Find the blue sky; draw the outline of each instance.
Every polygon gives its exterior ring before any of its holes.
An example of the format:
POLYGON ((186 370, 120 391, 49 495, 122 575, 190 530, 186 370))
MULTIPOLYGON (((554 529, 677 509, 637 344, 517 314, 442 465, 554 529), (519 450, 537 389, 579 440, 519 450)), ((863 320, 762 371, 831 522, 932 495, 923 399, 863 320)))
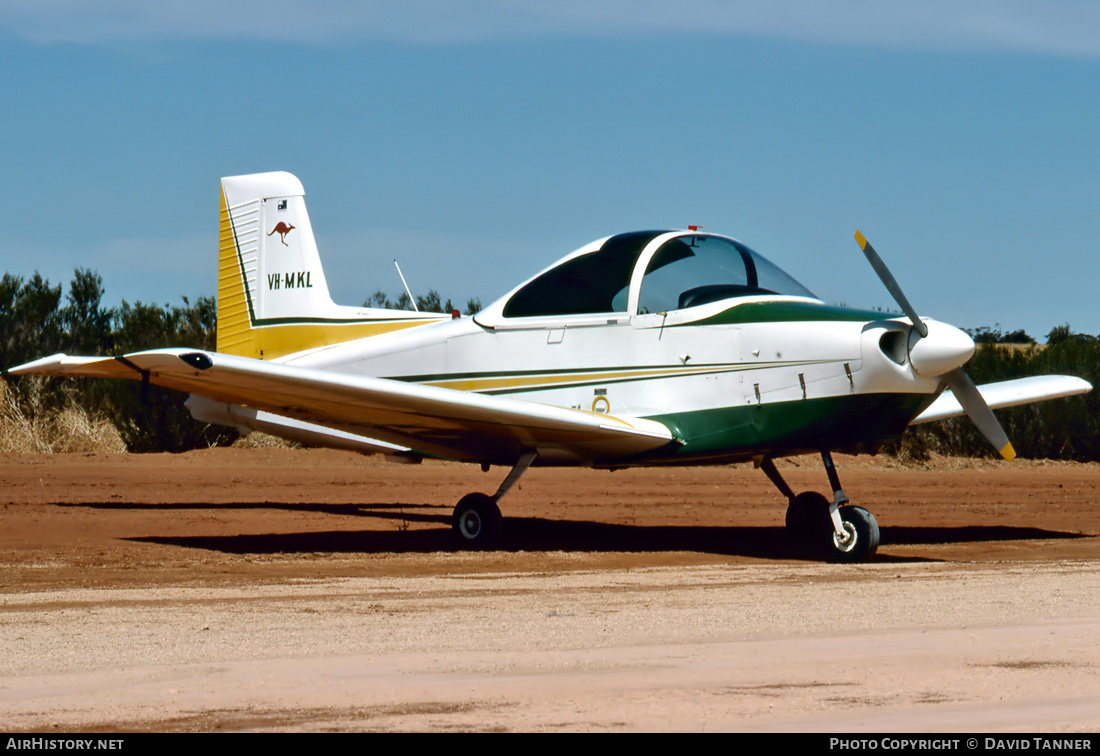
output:
POLYGON ((1079 332, 1100 333, 1096 295, 1100 194, 1100 3, 1062 0, 882 3, 845 0, 782 2, 492 2, 216 2, 0 0, 0 135, 3 139, 1 269, 25 276, 36 270, 66 285, 78 265, 102 273, 109 301, 171 302, 215 292, 218 180, 223 175, 287 169, 301 178, 333 296, 341 304, 358 304, 376 290, 401 291, 391 260, 397 258, 415 293, 432 288, 460 303, 475 295, 487 304, 527 276, 591 239, 626 230, 695 225, 745 241, 829 302, 893 307, 851 236, 859 227, 886 260, 919 312, 964 327, 1023 328, 1036 337, 1065 322, 1079 332))

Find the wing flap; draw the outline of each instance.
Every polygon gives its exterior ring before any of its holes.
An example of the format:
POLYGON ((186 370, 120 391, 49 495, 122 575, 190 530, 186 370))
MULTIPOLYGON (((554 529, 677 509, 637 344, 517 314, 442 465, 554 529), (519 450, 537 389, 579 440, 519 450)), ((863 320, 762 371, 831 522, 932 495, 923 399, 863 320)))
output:
POLYGON ((393 456, 412 451, 405 447, 391 444, 334 428, 285 417, 243 406, 213 401, 197 394, 192 394, 184 404, 197 421, 236 427, 243 432, 260 431, 309 445, 351 450, 363 453, 380 453, 393 456))
MULTIPOLYGON (((1047 375, 986 384, 977 387, 983 398, 990 407, 994 409, 1016 406, 1035 402, 1087 393, 1093 388, 1087 381, 1071 376, 1047 375)), ((965 415, 965 411, 951 391, 947 389, 932 404, 913 420, 910 424, 918 424, 965 415)))
POLYGON ((57 355, 12 369, 10 373, 148 379, 151 383, 222 401, 355 433, 422 453, 470 461, 511 464, 526 450, 537 449, 542 460, 566 459, 583 462, 613 459, 658 448, 673 440, 668 427, 654 421, 595 413, 380 378, 353 376, 223 354, 179 349, 166 349, 135 353, 117 358, 86 358, 57 355))

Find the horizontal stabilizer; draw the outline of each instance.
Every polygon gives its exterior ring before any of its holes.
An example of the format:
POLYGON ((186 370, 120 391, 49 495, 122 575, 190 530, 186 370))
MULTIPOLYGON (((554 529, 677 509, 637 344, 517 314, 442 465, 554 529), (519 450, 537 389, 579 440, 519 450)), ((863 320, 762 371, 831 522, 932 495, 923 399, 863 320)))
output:
MULTIPOLYGON (((993 410, 1086 393, 1092 389, 1092 385, 1080 378, 1069 376, 1047 375, 986 384, 977 387, 983 399, 993 410)), ((967 414, 951 391, 947 389, 923 412, 914 419, 911 424, 918 424, 960 416, 967 414)))

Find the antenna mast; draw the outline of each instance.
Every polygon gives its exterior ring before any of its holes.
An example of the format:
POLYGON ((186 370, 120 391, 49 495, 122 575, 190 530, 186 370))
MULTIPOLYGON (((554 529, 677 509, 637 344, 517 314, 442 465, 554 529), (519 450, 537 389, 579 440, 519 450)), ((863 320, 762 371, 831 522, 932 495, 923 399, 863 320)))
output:
POLYGON ((412 295, 396 259, 394 259, 394 263, 400 278, 414 310, 414 311, 419 312, 416 302, 412 295))

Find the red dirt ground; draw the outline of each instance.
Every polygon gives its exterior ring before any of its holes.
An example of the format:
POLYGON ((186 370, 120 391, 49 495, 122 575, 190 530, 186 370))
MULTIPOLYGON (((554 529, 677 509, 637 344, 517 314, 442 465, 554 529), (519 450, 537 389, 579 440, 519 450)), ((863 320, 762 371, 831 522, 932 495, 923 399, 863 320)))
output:
MULTIPOLYGON (((8 590, 92 584, 119 585, 210 579, 219 574, 218 559, 264 555, 301 556, 303 561, 268 560, 245 568, 254 577, 305 574, 315 577, 433 571, 433 561, 409 556, 454 551, 449 526, 451 508, 465 492, 495 490, 507 470, 437 462, 409 465, 329 450, 215 449, 178 455, 7 455, 0 457, 0 551, 5 567, 0 583, 8 590), (391 557, 329 563, 315 557, 332 554, 391 557)), ((584 553, 586 568, 709 562, 730 563, 798 561, 815 557, 788 538, 782 527, 785 502, 760 471, 743 466, 625 470, 531 469, 502 502, 507 538, 505 549, 470 567, 538 571, 562 553, 584 553)), ((884 458, 836 458, 842 482, 851 501, 875 513, 883 536, 877 560, 941 560, 956 561, 1094 559, 1100 556, 1100 465, 938 459, 925 467, 901 467, 884 458)), ((807 457, 781 464, 781 470, 796 491, 828 488, 819 459, 807 457)))
MULTIPOLYGON (((453 504, 469 491, 493 492, 508 471, 434 462, 407 466, 339 451, 261 449, 211 449, 180 455, 1 455, 0 473, 0 725, 9 731, 279 729, 318 730, 648 730, 1086 730, 1100 725, 1097 582, 1100 553, 1100 465, 938 459, 922 467, 904 467, 883 458, 836 458, 846 494, 878 518, 883 542, 873 562, 852 569, 823 566, 784 532, 784 501, 763 474, 750 466, 628 470, 531 469, 503 501, 507 543, 500 551, 457 554, 448 525, 453 504)), ((806 457, 779 465, 795 491, 827 488, 819 458, 806 457)))

